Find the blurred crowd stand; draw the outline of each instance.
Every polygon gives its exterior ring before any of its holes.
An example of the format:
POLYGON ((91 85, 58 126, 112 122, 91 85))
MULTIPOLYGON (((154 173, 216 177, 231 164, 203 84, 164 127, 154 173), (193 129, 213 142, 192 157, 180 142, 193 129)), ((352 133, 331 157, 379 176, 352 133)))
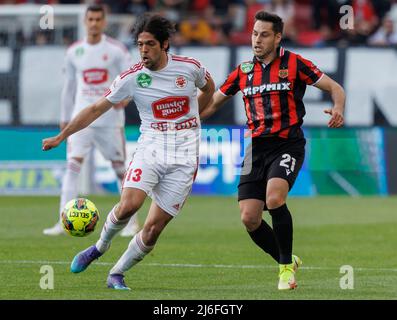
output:
MULTIPOLYGON (((100 3, 105 6, 109 14, 109 26, 108 31, 110 35, 122 41, 130 48, 133 44, 131 37, 131 28, 134 18, 148 11, 160 13, 175 23, 177 32, 173 39, 173 44, 177 46, 188 45, 249 45, 251 40, 251 34, 254 23, 254 16, 257 11, 264 10, 278 14, 284 20, 284 44, 315 47, 331 45, 335 46, 358 45, 381 46, 396 45, 397 5, 397 0, 212 0, 121 0, 117 1, 105 0, 87 0, 83 1, 71 0, 0 0, 0 5, 5 4, 21 5, 28 4, 85 4, 100 3), (340 19, 346 13, 340 12, 340 8, 345 5, 352 6, 354 15, 354 28, 342 30, 340 26, 340 19)), ((70 44, 77 39, 76 22, 63 22, 61 31, 48 30, 44 31, 37 28, 32 28, 26 23, 20 23, 18 28, 9 28, 6 21, 0 24, 0 45, 9 45, 11 36, 14 44, 19 45, 70 44)))

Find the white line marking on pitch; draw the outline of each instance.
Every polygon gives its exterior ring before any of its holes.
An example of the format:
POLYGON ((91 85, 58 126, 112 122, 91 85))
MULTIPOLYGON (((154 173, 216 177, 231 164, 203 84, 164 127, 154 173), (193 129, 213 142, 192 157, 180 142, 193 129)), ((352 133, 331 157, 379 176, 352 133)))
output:
MULTIPOLYGON (((144 263, 143 266, 160 267, 190 268, 218 268, 241 269, 275 269, 279 266, 261 265, 233 265, 211 264, 180 264, 172 263, 174 264, 156 263, 144 263)), ((70 265, 70 262, 64 261, 56 261, 34 260, 0 260, 0 264, 12 264, 16 265, 21 264, 31 264, 66 265, 70 265)), ((397 268, 373 268, 353 267, 355 271, 378 271, 397 272, 397 268)), ((308 266, 304 266, 300 269, 313 270, 335 270, 339 271, 339 267, 324 267, 308 266)), ((115 264, 108 262, 94 262, 94 265, 107 266, 112 266, 115 264)))

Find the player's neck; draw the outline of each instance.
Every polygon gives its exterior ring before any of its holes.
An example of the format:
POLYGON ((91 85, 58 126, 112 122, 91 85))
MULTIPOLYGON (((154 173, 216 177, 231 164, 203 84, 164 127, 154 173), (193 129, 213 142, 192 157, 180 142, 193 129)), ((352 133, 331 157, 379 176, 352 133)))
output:
POLYGON ((277 56, 277 50, 272 51, 269 55, 268 55, 264 57, 257 57, 257 58, 260 62, 265 64, 266 65, 270 64, 277 56))
POLYGON ((162 54, 158 64, 155 68, 156 69, 152 69, 152 71, 159 71, 166 67, 168 63, 168 56, 167 52, 166 52, 162 54))
POLYGON ((94 35, 87 35, 87 43, 91 44, 89 45, 94 45, 100 42, 102 38, 102 34, 96 34, 94 35))

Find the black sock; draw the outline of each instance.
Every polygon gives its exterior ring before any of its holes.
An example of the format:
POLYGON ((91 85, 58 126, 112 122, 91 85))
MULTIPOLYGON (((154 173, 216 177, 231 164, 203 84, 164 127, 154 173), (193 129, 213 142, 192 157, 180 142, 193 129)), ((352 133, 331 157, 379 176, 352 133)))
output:
POLYGON ((279 264, 288 264, 292 263, 292 254, 293 232, 293 227, 292 218, 290 213, 285 203, 281 207, 274 209, 270 209, 269 212, 272 217, 273 229, 276 238, 279 245, 280 255, 279 264))
POLYGON ((279 247, 274 233, 272 228, 262 219, 261 225, 257 229, 253 231, 248 233, 253 241, 264 251, 270 255, 278 262, 280 257, 279 254, 279 247))

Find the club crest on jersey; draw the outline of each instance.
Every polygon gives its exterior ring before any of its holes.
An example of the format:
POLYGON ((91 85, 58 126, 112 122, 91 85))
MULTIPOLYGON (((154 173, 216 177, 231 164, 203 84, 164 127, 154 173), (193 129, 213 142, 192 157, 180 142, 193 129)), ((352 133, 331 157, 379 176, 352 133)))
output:
POLYGON ((136 81, 137 83, 140 87, 145 88, 149 87, 151 84, 152 80, 151 76, 145 73, 141 73, 137 76, 136 81))
POLYGON ((254 66, 255 65, 251 62, 245 62, 241 64, 240 68, 243 73, 248 73, 252 71, 254 66))
POLYGON ((82 56, 84 53, 84 48, 82 47, 78 47, 75 52, 76 56, 82 56))
POLYGON ((106 54, 104 54, 102 58, 103 58, 104 61, 107 61, 108 59, 108 55, 106 54))
POLYGON ((188 81, 187 80, 184 76, 181 75, 179 76, 175 79, 175 83, 176 87, 181 89, 186 87, 188 81))
POLYGON ((280 69, 279 72, 279 78, 282 78, 283 79, 288 77, 288 69, 280 69))

